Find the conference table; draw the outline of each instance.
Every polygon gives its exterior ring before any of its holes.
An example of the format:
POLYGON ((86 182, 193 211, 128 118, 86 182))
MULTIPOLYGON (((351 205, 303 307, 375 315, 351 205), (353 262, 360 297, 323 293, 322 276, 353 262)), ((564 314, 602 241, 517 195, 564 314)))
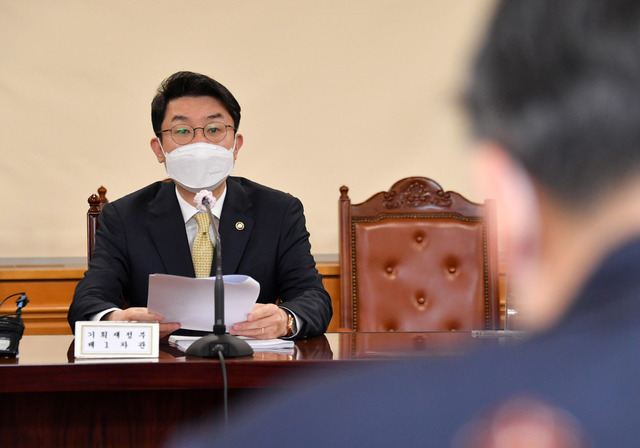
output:
MULTIPOLYGON (((222 418, 223 378, 220 360, 186 357, 184 353, 166 343, 161 343, 159 357, 151 359, 74 359, 74 337, 70 335, 23 336, 17 358, 0 358, 0 387, 2 434, 3 446, 119 447, 123 446, 158 447, 176 427, 201 418, 208 418, 212 421, 222 418)), ((250 357, 227 359, 225 363, 228 383, 228 418, 231 423, 243 410, 245 405, 270 395, 272 399, 294 386, 303 387, 305 381, 319 381, 331 375, 339 375, 353 369, 363 369, 398 360, 419 357, 444 357, 457 356, 477 347, 512 343, 516 339, 511 332, 497 331, 386 333, 338 332, 296 342, 293 349, 255 353, 250 357)))

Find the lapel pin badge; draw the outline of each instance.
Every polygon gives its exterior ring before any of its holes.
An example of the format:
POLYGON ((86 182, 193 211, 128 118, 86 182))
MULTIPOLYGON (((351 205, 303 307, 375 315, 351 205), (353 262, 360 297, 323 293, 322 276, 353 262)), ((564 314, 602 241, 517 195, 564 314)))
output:
POLYGON ((245 226, 245 224, 244 223, 239 221, 235 224, 235 228, 239 231, 240 231, 244 230, 245 226))

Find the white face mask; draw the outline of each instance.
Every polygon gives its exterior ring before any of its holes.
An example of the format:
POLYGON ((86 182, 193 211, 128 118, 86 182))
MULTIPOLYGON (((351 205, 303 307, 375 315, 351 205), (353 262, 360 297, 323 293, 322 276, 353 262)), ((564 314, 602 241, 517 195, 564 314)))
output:
POLYGON ((167 154, 160 143, 161 148, 165 156, 165 163, 167 175, 185 189, 193 193, 197 193, 201 190, 213 190, 221 185, 232 172, 234 167, 234 160, 235 140, 234 147, 230 149, 208 143, 198 142, 178 147, 171 152, 167 154))

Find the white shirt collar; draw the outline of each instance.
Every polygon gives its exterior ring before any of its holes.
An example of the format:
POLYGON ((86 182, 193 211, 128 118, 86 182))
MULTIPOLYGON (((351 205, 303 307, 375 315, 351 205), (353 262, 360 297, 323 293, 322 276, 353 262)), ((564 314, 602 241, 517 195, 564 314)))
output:
MULTIPOLYGON (((183 199, 178 190, 176 185, 175 191, 179 204, 183 217, 185 223, 195 215, 198 211, 194 205, 189 203, 183 199)), ((216 202, 212 209, 212 213, 216 218, 220 219, 225 198, 226 198, 227 189, 225 184, 225 188, 219 199, 216 202)))

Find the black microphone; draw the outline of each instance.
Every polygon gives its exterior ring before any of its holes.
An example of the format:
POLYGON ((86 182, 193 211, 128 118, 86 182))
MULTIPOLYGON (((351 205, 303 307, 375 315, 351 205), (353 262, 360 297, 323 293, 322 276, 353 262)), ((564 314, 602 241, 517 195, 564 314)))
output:
POLYGON ((214 308, 215 314, 214 318, 213 333, 200 338, 192 343, 185 352, 187 356, 206 357, 218 357, 220 351, 224 357, 234 357, 249 356, 253 354, 253 350, 245 340, 227 333, 224 318, 224 284, 222 272, 222 255, 220 235, 216 226, 208 198, 205 196, 202 200, 210 219, 211 226, 214 232, 215 246, 214 257, 213 262, 215 275, 214 292, 214 308))
POLYGON ((17 308, 16 312, 0 316, 0 357, 16 357, 18 352, 19 343, 24 331, 24 324, 21 315, 21 310, 30 301, 25 293, 21 292, 9 296, 4 299, 0 305, 9 298, 19 295, 20 297, 16 300, 17 308))

